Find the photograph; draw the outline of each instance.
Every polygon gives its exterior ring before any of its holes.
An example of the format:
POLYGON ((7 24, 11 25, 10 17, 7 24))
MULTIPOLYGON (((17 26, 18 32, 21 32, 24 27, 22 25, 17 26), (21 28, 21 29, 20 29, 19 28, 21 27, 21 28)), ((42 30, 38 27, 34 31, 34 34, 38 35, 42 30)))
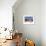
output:
POLYGON ((34 24, 34 17, 30 15, 27 15, 23 16, 23 24, 34 24))
POLYGON ((46 0, 0 0, 0 46, 46 46, 46 0))

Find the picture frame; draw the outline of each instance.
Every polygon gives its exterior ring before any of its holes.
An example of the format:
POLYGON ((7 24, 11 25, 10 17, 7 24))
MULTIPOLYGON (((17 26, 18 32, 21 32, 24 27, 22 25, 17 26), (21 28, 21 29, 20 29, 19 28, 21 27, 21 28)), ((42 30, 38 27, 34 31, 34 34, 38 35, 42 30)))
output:
POLYGON ((23 18, 23 24, 34 24, 34 16, 30 15, 24 15, 23 18))

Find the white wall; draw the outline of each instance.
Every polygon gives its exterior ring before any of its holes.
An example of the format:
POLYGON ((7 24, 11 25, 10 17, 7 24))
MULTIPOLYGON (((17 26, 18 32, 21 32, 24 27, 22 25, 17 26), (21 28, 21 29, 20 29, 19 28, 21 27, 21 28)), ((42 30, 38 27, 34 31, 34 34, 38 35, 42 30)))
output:
MULTIPOLYGON (((19 32, 23 32, 24 36, 24 38, 28 37, 26 38, 31 39, 35 41, 36 45, 37 46, 41 46, 41 0, 23 0, 23 1, 17 8, 14 13, 15 19, 15 27, 19 32), (30 25, 32 24, 28 25, 29 24, 25 25, 23 23, 23 16, 26 15, 30 15, 34 16, 34 24, 30 25), (27 36, 27 34, 28 34, 28 35, 27 36)), ((14 4, 14 6, 15 6, 15 5, 14 4)))
POLYGON ((41 3, 41 36, 42 42, 42 46, 46 46, 46 0, 42 0, 41 3))
POLYGON ((1 26, 9 28, 10 30, 12 27, 12 7, 16 1, 17 0, 0 0, 0 27, 3 27, 1 26))

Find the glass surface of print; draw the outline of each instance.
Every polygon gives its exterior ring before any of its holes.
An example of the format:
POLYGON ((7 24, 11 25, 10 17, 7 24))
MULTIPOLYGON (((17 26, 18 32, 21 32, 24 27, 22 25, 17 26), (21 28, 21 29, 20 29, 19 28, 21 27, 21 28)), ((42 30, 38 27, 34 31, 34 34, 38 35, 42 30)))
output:
POLYGON ((34 17, 30 15, 27 15, 23 16, 23 24, 34 24, 34 17))

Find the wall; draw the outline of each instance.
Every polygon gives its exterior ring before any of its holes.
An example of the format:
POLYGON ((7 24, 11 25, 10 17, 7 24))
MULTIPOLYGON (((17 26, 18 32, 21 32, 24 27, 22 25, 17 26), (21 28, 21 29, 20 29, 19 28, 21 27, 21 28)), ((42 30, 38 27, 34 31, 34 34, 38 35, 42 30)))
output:
POLYGON ((42 46, 46 46, 46 0, 42 0, 41 3, 41 36, 42 46))
MULTIPOLYGON (((41 0, 22 0, 24 1, 20 4, 22 5, 20 5, 16 8, 14 12, 14 15, 15 19, 14 17, 15 21, 15 27, 18 31, 23 33, 24 38, 26 38, 34 40, 36 44, 36 46, 41 46, 41 0), (34 16, 34 24, 30 25, 32 24, 28 25, 29 24, 25 25, 23 23, 23 16, 26 15, 30 15, 34 16)), ((14 6, 15 6, 15 5, 14 4, 14 6)))
POLYGON ((0 0, 0 27, 6 27, 10 29, 12 29, 12 8, 13 4, 17 1, 15 0, 0 0))

